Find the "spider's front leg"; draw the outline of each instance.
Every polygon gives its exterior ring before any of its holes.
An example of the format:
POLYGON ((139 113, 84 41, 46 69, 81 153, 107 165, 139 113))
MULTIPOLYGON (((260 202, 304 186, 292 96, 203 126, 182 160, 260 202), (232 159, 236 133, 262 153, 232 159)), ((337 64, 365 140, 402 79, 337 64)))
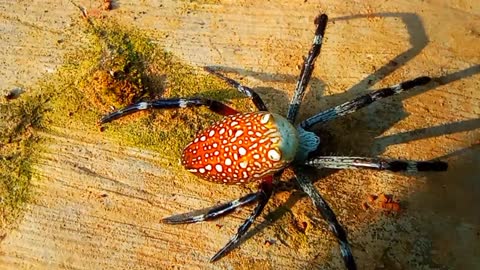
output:
MULTIPOLYGON (((101 124, 108 123, 124 116, 148 109, 173 109, 189 107, 193 107, 206 106, 212 111, 221 115, 226 116, 240 113, 238 111, 219 101, 206 98, 170 98, 168 99, 161 99, 150 101, 144 101, 135 103, 110 113, 101 118, 99 122, 101 124)), ((255 91, 248 87, 242 85, 234 80, 216 72, 216 71, 209 67, 203 68, 208 72, 220 78, 236 89, 250 98, 259 111, 269 111, 261 98, 255 91)))
POLYGON ((234 109, 218 101, 210 99, 202 98, 171 98, 169 99, 162 99, 150 101, 144 101, 136 103, 115 111, 105 116, 100 119, 100 124, 107 123, 125 116, 131 114, 144 110, 151 109, 173 109, 189 107, 195 107, 204 106, 208 107, 212 111, 218 113, 225 116, 230 115, 236 114, 239 112, 234 109))
POLYGON ((222 249, 217 252, 210 260, 212 262, 224 257, 228 252, 232 250, 241 238, 248 230, 256 218, 260 215, 272 194, 273 188, 273 176, 269 176, 264 178, 259 187, 258 192, 249 194, 239 199, 228 202, 217 206, 206 208, 168 217, 162 220, 165 223, 171 224, 194 223, 213 219, 232 212, 235 209, 251 202, 259 201, 251 214, 239 228, 237 232, 222 249))
MULTIPOLYGON (((296 175, 297 181, 302 190, 311 198, 314 204, 329 225, 330 229, 337 239, 340 245, 340 249, 345 265, 349 270, 356 269, 356 264, 349 245, 346 232, 337 220, 334 213, 327 203, 321 196, 314 186, 310 179, 296 170, 296 175)), ((327 14, 321 14, 316 21, 317 27, 315 33, 314 41, 307 57, 304 62, 304 65, 300 74, 292 100, 290 103, 287 118, 290 122, 294 122, 296 117, 307 86, 310 80, 313 71, 316 58, 319 56, 328 19, 327 14)), ((306 129, 302 125, 299 130, 306 129)))
POLYGON ((304 95, 308 84, 310 80, 314 67, 316 59, 319 56, 323 41, 328 19, 328 17, 326 14, 322 14, 316 19, 317 27, 315 33, 314 40, 311 48, 308 55, 305 59, 300 75, 295 88, 294 94, 288 108, 287 117, 288 120, 293 123, 297 115, 304 95))
POLYGON ((377 90, 354 99, 319 113, 301 122, 300 126, 306 130, 310 130, 315 125, 324 123, 345 115, 350 114, 379 100, 402 93, 411 89, 428 84, 431 80, 431 77, 423 76, 411 80, 405 81, 396 85, 377 90))
POLYGON ((208 67, 204 67, 204 70, 214 75, 223 80, 231 86, 235 88, 240 92, 244 94, 251 99, 254 104, 259 111, 268 111, 268 110, 265 104, 259 95, 252 89, 248 87, 243 85, 238 82, 219 73, 211 67, 206 66, 208 67))

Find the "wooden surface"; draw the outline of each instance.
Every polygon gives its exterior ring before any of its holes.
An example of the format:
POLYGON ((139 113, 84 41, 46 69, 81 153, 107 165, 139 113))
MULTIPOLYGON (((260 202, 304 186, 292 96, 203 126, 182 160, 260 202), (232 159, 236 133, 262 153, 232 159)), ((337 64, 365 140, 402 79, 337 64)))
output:
MULTIPOLYGON (((272 111, 285 114, 301 64, 313 38, 313 18, 324 11, 330 18, 325 41, 301 114, 303 118, 315 112, 346 101, 361 93, 422 75, 435 76, 435 83, 402 96, 377 104, 354 115, 330 124, 321 134, 326 152, 335 154, 397 157, 424 160, 440 158, 450 161, 450 170, 446 173, 413 175, 365 171, 314 172, 317 187, 330 203, 347 230, 360 269, 480 269, 480 145, 480 7, 476 1, 250 1, 156 1, 116 0, 110 15, 122 22, 142 29, 156 42, 185 62, 194 66, 216 65, 259 92, 272 111), (362 210, 362 204, 369 194, 393 194, 405 210, 398 214, 389 214, 377 209, 362 210)), ((142 150, 117 146, 99 135, 86 137, 79 131, 58 129, 56 134, 42 134, 51 141, 36 167, 34 196, 17 228, 8 232, 0 245, 0 269, 292 269, 343 269, 338 246, 309 200, 294 190, 278 191, 242 245, 216 264, 208 263, 209 258, 225 244, 251 209, 245 209, 213 222, 175 226, 160 224, 160 218, 238 197, 249 192, 246 188, 217 185, 201 181, 185 181, 185 175, 175 175, 167 168, 158 166, 159 154, 142 150)), ((75 40, 69 40, 67 28, 75 26, 71 18, 79 15, 79 10, 66 0, 0 1, 0 84, 2 89, 29 85, 61 65, 64 53, 75 50, 75 40)), ((91 10, 98 1, 74 1, 91 10)))

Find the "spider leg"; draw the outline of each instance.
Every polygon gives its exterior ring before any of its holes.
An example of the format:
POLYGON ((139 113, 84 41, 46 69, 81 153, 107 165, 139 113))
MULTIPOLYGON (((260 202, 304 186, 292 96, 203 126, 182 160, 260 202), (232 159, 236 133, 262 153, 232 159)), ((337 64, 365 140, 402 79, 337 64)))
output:
POLYGON ((244 205, 258 200, 261 196, 261 191, 255 193, 251 193, 245 196, 235 200, 219 205, 190 212, 172 216, 163 219, 162 222, 169 224, 173 224, 194 223, 213 219, 223 215, 229 214, 235 209, 244 205))
POLYGON ((389 87, 381 89, 375 91, 362 96, 358 97, 353 100, 349 101, 337 106, 324 111, 305 120, 300 124, 301 127, 307 130, 313 126, 320 123, 324 123, 328 121, 332 120, 338 117, 346 115, 354 112, 374 102, 379 100, 411 89, 417 86, 425 85, 431 81, 431 78, 425 76, 423 77, 419 77, 415 79, 403 82, 399 84, 389 87))
POLYGON ((307 57, 304 62, 299 78, 297 82, 293 97, 290 103, 287 115, 288 120, 293 123, 297 115, 307 86, 310 80, 313 71, 316 58, 319 56, 327 23, 328 19, 327 14, 323 14, 317 18, 316 23, 318 22, 313 43, 307 57))
POLYGON ((269 111, 260 96, 252 89, 246 86, 240 84, 240 83, 217 72, 212 68, 207 66, 208 67, 204 67, 204 70, 214 75, 223 80, 233 87, 237 89, 240 92, 244 94, 251 99, 254 104, 259 111, 269 111))
POLYGON ((241 238, 247 231, 253 223, 256 217, 258 217, 263 210, 268 201, 271 196, 273 188, 272 181, 272 177, 270 176, 264 180, 260 185, 259 190, 259 194, 258 203, 249 217, 245 221, 238 229, 237 232, 222 249, 217 252, 210 260, 211 263, 221 258, 234 248, 241 238))
POLYGON ((346 169, 353 169, 361 167, 370 168, 380 170, 387 170, 395 172, 402 171, 414 172, 421 171, 446 171, 449 165, 445 162, 439 161, 409 161, 386 159, 379 158, 357 157, 329 156, 319 156, 321 157, 316 157, 307 161, 305 165, 310 165, 319 168, 346 169))
POLYGON ((337 220, 335 215, 333 211, 327 203, 316 189, 310 180, 307 176, 300 173, 296 169, 296 177, 297 181, 302 189, 311 199, 316 207, 319 211, 323 218, 328 222, 329 228, 336 237, 339 243, 340 247, 341 254, 345 264, 346 268, 350 270, 357 269, 355 261, 348 241, 346 232, 337 220))
POLYGON ((152 101, 148 101, 140 102, 136 103, 115 111, 107 115, 103 116, 100 120, 100 124, 107 123, 122 117, 139 111, 148 109, 152 108, 157 109, 172 109, 190 107, 207 106, 211 110, 224 116, 228 115, 237 114, 238 112, 234 109, 218 101, 210 99, 200 98, 172 98, 170 99, 161 99, 152 101))

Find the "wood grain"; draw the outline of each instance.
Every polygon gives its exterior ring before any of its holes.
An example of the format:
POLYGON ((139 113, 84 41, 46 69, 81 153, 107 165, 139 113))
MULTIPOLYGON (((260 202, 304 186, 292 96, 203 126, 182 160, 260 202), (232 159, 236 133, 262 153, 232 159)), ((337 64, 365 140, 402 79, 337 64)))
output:
MULTIPOLYGON (((480 216, 478 212, 480 189, 480 120, 480 10, 475 1, 281 1, 154 1, 116 0, 110 16, 147 32, 150 38, 187 63, 195 66, 216 65, 259 92, 273 111, 284 114, 293 91, 299 68, 313 38, 313 18, 324 11, 330 18, 325 41, 300 118, 350 99, 366 91, 423 75, 434 76, 436 83, 407 95, 382 102, 354 115, 330 124, 321 132, 325 150, 337 154, 397 157, 423 160, 442 158, 450 161, 450 172, 439 174, 405 175, 366 171, 314 172, 317 187, 330 203, 347 229, 360 269, 480 269, 480 216), (362 209, 362 204, 370 194, 393 194, 405 208, 400 214, 393 215, 380 211, 362 209)), ((156 153, 116 145, 101 136, 87 137, 80 131, 59 129, 55 132, 42 134, 50 142, 36 168, 34 198, 16 228, 8 233, 1 243, 0 269, 312 269, 343 269, 336 242, 308 200, 293 190, 279 191, 242 245, 216 264, 208 263, 209 258, 227 242, 250 209, 241 210, 228 217, 207 223, 173 226, 160 224, 161 218, 238 197, 249 192, 248 188, 217 185, 195 179, 187 174, 176 174, 163 164, 178 161, 178 157, 159 157, 156 153)), ((75 27, 73 17, 80 16, 78 9, 66 0, 58 1, 0 1, 0 84, 2 89, 31 85, 43 76, 60 66, 65 53, 75 49, 75 40, 69 40, 67 28, 75 27)), ((96 7, 96 1, 74 1, 89 9, 96 7)))

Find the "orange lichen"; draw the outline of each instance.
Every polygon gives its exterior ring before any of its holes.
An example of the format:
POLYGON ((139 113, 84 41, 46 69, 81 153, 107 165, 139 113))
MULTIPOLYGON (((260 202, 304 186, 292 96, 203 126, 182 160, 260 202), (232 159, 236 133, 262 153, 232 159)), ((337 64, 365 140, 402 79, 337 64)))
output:
POLYGON ((382 202, 381 204, 380 202, 380 207, 383 209, 395 212, 399 212, 401 209, 400 204, 397 202, 382 202))
POLYGON ((85 85, 84 89, 86 96, 94 106, 104 111, 108 110, 111 105, 117 107, 132 103, 142 94, 141 84, 133 82, 127 78, 115 78, 115 76, 110 74, 106 71, 102 70, 98 70, 92 75, 90 83, 91 84, 85 85))
POLYGON ((113 5, 112 7, 112 1, 110 0, 104 0, 103 3, 102 8, 107 11, 112 9, 113 5))
POLYGON ((368 210, 370 207, 368 203, 367 202, 363 202, 362 207, 363 210, 368 210))
POLYGON ((372 206, 376 206, 378 208, 392 212, 399 212, 401 209, 400 203, 393 200, 393 195, 387 194, 381 194, 378 196, 374 195, 370 195, 367 197, 367 201, 363 202, 362 207, 365 210, 372 206))
POLYGON ((393 197, 392 195, 382 194, 381 193, 378 197, 378 201, 381 203, 387 203, 392 201, 393 197))
POLYGON ((369 195, 367 199, 368 203, 374 203, 374 202, 378 197, 379 196, 373 195, 369 195))

